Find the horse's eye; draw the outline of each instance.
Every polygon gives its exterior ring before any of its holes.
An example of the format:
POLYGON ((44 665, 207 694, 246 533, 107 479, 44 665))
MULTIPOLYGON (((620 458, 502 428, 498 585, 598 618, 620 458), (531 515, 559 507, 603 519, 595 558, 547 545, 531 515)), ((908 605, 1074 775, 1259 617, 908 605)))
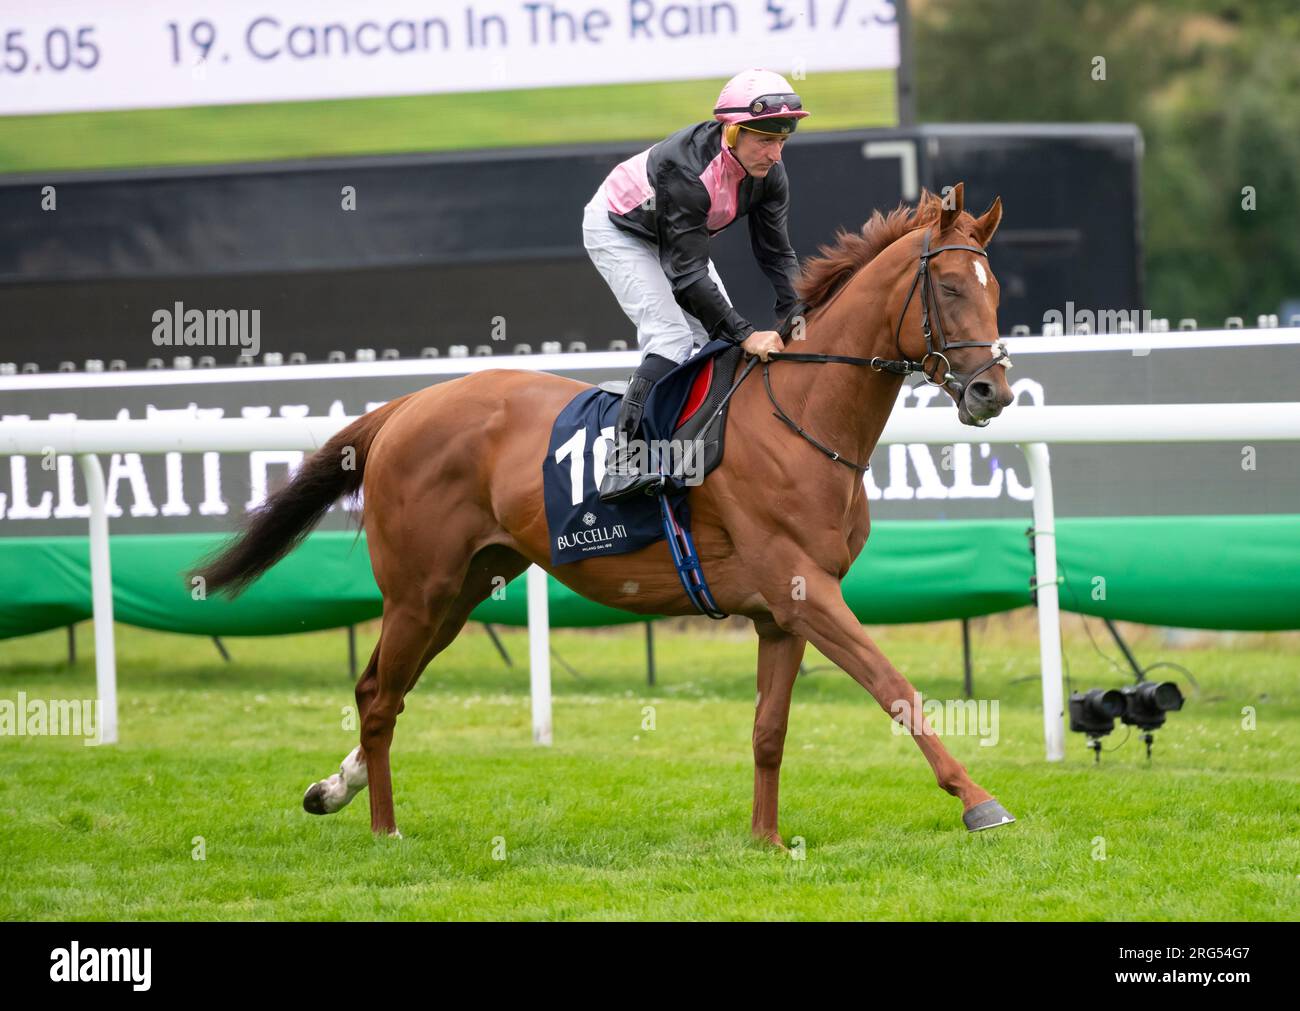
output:
POLYGON ((955 287, 945 283, 941 285, 943 291, 948 294, 959 297, 960 293, 955 287))

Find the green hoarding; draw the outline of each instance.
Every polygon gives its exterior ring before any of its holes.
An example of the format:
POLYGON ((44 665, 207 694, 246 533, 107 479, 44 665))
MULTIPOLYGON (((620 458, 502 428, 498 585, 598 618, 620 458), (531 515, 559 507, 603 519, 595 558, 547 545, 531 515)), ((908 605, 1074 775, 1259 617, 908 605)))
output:
MULTIPOLYGON (((1057 519, 1061 609, 1157 625, 1236 630, 1300 629, 1300 514, 1057 519)), ((122 623, 160 630, 207 635, 258 635, 294 633, 344 625, 376 617, 382 609, 364 541, 351 533, 322 530, 239 598, 195 600, 183 574, 222 539, 212 534, 124 535, 111 538, 115 618, 122 623)), ((846 601, 863 623, 893 623, 953 619, 1009 610, 1028 605, 1032 564, 1025 520, 882 521, 874 524, 869 542, 843 584, 846 601)), ((0 638, 29 634, 90 618, 91 610, 88 544, 85 537, 0 538, 0 638)), ((550 615, 554 626, 583 627, 639 620, 637 616, 585 600, 551 578, 550 615)), ((527 624, 523 577, 506 586, 503 599, 484 601, 472 619, 510 625, 527 624)))

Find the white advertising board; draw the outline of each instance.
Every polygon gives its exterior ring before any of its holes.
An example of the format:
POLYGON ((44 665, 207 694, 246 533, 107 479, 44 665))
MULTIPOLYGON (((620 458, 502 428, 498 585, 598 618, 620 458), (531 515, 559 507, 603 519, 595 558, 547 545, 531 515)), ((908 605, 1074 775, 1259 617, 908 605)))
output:
POLYGON ((768 67, 792 78, 823 71, 897 68, 899 60, 897 13, 892 0, 680 0, 372 0, 365 2, 278 0, 45 0, 41 3, 4 0, 0 3, 0 115, 285 101, 729 77, 747 67, 768 67))

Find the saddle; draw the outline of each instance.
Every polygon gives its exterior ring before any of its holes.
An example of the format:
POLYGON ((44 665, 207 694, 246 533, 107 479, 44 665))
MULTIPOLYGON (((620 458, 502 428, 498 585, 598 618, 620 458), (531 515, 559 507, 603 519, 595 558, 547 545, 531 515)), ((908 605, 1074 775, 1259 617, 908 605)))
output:
MULTIPOLYGON (((736 371, 744 352, 740 345, 728 345, 707 355, 703 352, 679 366, 656 385, 648 400, 642 424, 644 434, 650 438, 669 438, 685 444, 693 444, 698 438, 703 452, 701 478, 712 472, 722 460, 729 400, 724 400, 735 379, 736 371)), ((627 381, 608 381, 598 385, 598 389, 619 397, 625 395, 627 381)), ((682 487, 683 461, 679 460, 673 474, 668 476, 669 486, 682 487)))
MULTIPOLYGON (((628 383, 608 382, 577 395, 556 420, 543 471, 553 562, 634 550, 661 537, 667 542, 678 577, 690 601, 702 613, 717 620, 727 618, 712 596, 691 535, 685 473, 700 481, 722 462, 727 415, 731 396, 754 362, 736 379, 744 348, 718 339, 709 342, 695 355, 655 384, 648 397, 642 419, 642 437, 652 441, 674 440, 678 451, 669 453, 672 469, 655 493, 660 530, 651 530, 651 511, 656 506, 648 500, 619 502, 616 510, 599 501, 595 488, 588 497, 578 494, 564 496, 555 464, 568 457, 577 442, 589 443, 595 432, 609 432, 618 398, 625 394, 628 383), (606 516, 612 517, 612 526, 595 526, 606 516), (589 529, 572 531, 578 520, 589 529)), ((807 309, 801 303, 777 331, 785 339, 794 321, 807 309)))

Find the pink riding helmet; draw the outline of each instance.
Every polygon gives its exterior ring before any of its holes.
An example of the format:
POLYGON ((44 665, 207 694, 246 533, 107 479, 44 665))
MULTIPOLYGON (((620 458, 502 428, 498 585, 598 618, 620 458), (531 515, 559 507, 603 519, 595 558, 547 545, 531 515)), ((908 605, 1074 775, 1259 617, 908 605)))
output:
POLYGON ((763 69, 749 69, 735 76, 724 86, 715 105, 714 118, 726 124, 739 124, 774 118, 787 118, 800 119, 809 115, 802 107, 800 99, 786 79, 777 73, 763 69))

